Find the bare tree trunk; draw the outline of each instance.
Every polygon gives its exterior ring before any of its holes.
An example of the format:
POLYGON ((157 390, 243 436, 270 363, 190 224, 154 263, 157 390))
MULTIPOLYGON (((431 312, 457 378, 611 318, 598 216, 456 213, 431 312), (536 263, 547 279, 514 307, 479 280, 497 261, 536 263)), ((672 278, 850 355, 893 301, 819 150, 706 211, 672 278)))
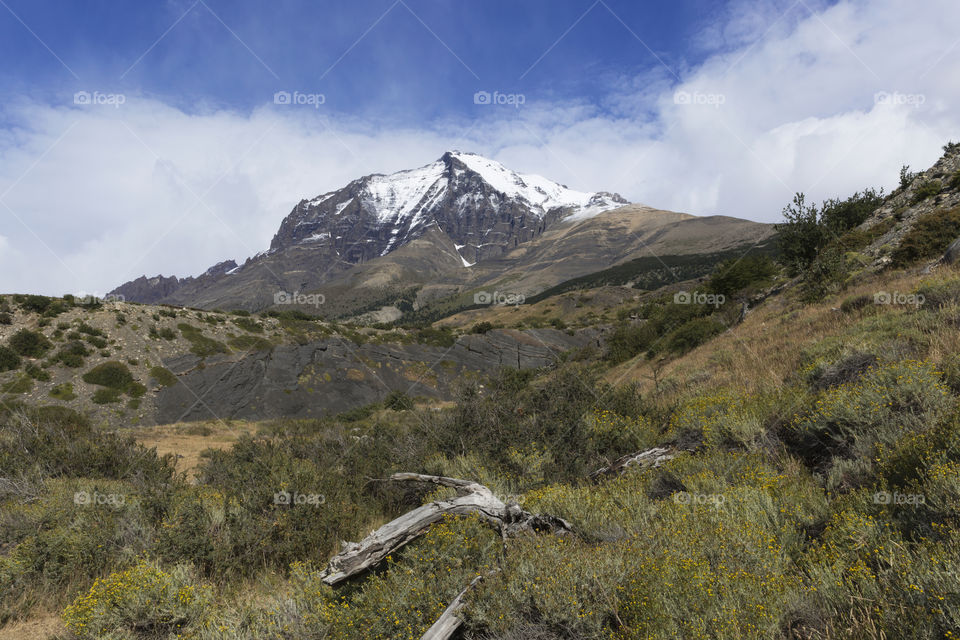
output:
POLYGON ((448 640, 462 625, 464 621, 456 615, 466 606, 465 596, 469 590, 473 588, 484 576, 476 576, 467 587, 461 591, 437 620, 424 634, 420 640, 448 640))
POLYGON ((397 473, 390 477, 394 481, 408 481, 429 482, 456 489, 457 497, 432 502, 410 511, 372 532, 362 542, 344 542, 341 552, 332 558, 322 574, 322 579, 326 584, 333 585, 375 566, 387 556, 422 534, 446 515, 463 515, 475 513, 499 530, 502 536, 507 537, 523 532, 549 532, 561 534, 572 532, 572 528, 567 522, 555 516, 530 514, 514 503, 506 504, 498 498, 485 486, 474 482, 452 478, 411 473, 397 473))
POLYGON ((650 449, 625 455, 619 458, 609 466, 597 470, 590 474, 590 479, 597 479, 602 476, 606 475, 622 473, 632 466, 637 466, 641 468, 652 468, 657 467, 664 462, 673 458, 674 454, 669 447, 655 447, 650 449))

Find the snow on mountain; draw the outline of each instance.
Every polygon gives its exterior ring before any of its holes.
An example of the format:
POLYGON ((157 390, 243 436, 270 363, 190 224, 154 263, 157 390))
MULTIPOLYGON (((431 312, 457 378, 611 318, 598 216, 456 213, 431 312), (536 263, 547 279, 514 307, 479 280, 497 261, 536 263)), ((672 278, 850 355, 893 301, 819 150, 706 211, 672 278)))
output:
MULTIPOLYGON (((456 168, 451 176, 444 158, 420 168, 400 171, 389 175, 373 175, 368 177, 360 197, 363 207, 374 212, 378 222, 398 224, 409 220, 411 228, 429 220, 424 219, 424 214, 440 201, 465 172, 456 168)), ((573 214, 588 217, 627 204, 621 198, 608 194, 576 191, 538 175, 517 173, 508 169, 498 162, 476 154, 454 151, 448 154, 462 163, 495 190, 509 198, 520 200, 541 217, 548 211, 560 208, 570 208, 573 214)), ((325 194, 307 203, 314 207, 336 194, 325 194)), ((353 201, 352 195, 349 199, 336 205, 337 216, 353 201)), ((462 194, 461 199, 480 199, 481 194, 462 194)))
POLYGON ((549 226, 566 218, 581 220, 629 203, 615 194, 577 191, 538 175, 514 172, 495 161, 473 153, 451 151, 428 165, 387 175, 375 174, 357 179, 340 189, 300 202, 283 222, 271 245, 271 252, 305 245, 316 251, 336 251, 346 262, 357 263, 380 257, 422 236, 434 222, 442 224, 444 230, 461 248, 457 250, 465 268, 483 259, 493 257, 534 238, 549 226))
POLYGON ((476 154, 457 152, 451 154, 480 176, 492 187, 510 197, 523 200, 541 213, 558 208, 580 209, 589 205, 595 210, 594 216, 602 211, 622 206, 625 202, 617 202, 610 198, 602 202, 591 203, 598 194, 575 191, 541 176, 533 174, 522 174, 512 171, 495 161, 476 154))

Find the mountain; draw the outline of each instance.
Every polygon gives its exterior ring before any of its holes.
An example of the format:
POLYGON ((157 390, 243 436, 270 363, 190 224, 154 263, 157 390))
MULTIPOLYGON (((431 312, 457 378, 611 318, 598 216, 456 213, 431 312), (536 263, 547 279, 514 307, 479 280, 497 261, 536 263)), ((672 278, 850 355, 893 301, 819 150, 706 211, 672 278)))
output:
MULTIPOLYGON (((283 220, 268 249, 238 265, 228 260, 196 278, 139 278, 112 291, 130 301, 207 308, 262 310, 273 305, 278 292, 322 292, 327 299, 322 315, 342 316, 391 305, 391 299, 411 289, 419 290, 413 306, 499 281, 506 275, 526 295, 642 255, 707 253, 759 242, 770 236, 770 226, 726 217, 703 218, 631 204, 615 193, 577 191, 540 176, 518 173, 478 154, 449 151, 436 161, 416 169, 364 176, 341 188, 298 203, 283 220)), ((316 306, 303 311, 318 313, 316 306)))
POLYGON ((353 181, 345 187, 298 204, 282 223, 271 244, 270 252, 275 253, 302 244, 333 250, 343 259, 354 264, 380 257, 420 236, 434 225, 456 242, 465 267, 534 238, 553 222, 567 216, 587 217, 628 203, 616 194, 578 192, 539 176, 515 173, 496 162, 475 154, 448 151, 438 161, 417 169, 386 175, 375 174, 353 181))

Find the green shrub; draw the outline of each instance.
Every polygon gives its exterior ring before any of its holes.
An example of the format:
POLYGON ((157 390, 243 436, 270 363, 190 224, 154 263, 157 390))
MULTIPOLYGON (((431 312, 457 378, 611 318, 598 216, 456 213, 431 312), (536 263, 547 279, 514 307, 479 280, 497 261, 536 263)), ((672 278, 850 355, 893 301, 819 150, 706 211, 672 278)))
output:
POLYGON ((149 376, 158 383, 162 387, 170 387, 175 386, 178 382, 177 376, 164 367, 157 366, 150 369, 149 376))
POLYGON ((396 411, 403 411, 413 409, 414 405, 413 400, 405 393, 402 391, 396 390, 391 392, 384 401, 384 406, 389 409, 396 411))
POLYGON ((5 346, 0 345, 0 372, 15 370, 21 366, 21 358, 15 351, 5 346))
POLYGON ((952 190, 960 190, 960 169, 959 171, 954 172, 951 177, 948 183, 948 187, 952 190))
POLYGON ((263 333, 264 329, 262 323, 256 321, 249 317, 238 317, 233 319, 233 323, 240 328, 246 331, 254 333, 263 333))
POLYGON ((919 185, 914 194, 913 201, 914 203, 918 203, 928 198, 938 195, 942 191, 943 186, 940 180, 926 180, 919 185))
POLYGON ((659 336, 655 327, 651 322, 639 323, 632 323, 628 322, 620 324, 606 339, 606 358, 614 363, 620 363, 628 360, 648 349, 659 336))
POLYGON ((78 368, 83 366, 85 356, 90 354, 83 342, 76 340, 67 343, 60 348, 54 356, 54 359, 69 368, 78 368))
POLYGON ((53 299, 43 296, 35 295, 27 295, 25 296, 16 296, 15 299, 23 311, 37 313, 41 314, 46 311, 53 301, 53 299))
POLYGON ((56 399, 64 401, 69 401, 73 400, 77 397, 74 392, 72 383, 67 382, 55 386, 49 393, 50 396, 56 399))
POLYGON ((941 418, 951 407, 953 402, 948 389, 931 363, 905 360, 888 364, 877 365, 847 382, 823 392, 817 399, 813 408, 799 414, 792 424, 791 446, 795 453, 816 469, 825 470, 839 458, 873 461, 877 447, 891 446, 905 433, 920 431, 941 418))
POLYGON ((178 566, 167 572, 154 563, 140 560, 133 568, 112 574, 94 584, 87 593, 81 595, 64 611, 63 618, 66 626, 82 640, 109 637, 144 637, 144 630, 149 630, 149 637, 157 638, 192 637, 201 629, 213 601, 212 592, 208 587, 197 585, 186 566, 178 566))
POLYGON ((913 226, 902 239, 900 244, 891 256, 892 260, 891 267, 904 267, 921 260, 940 256, 954 239, 960 236, 960 206, 951 209, 932 212, 920 217, 915 221, 913 226))
POLYGON ((229 345, 236 350, 241 351, 263 351, 272 349, 274 347, 273 343, 266 339, 258 336, 244 335, 240 335, 229 340, 229 345))
POLYGON ((29 364, 25 369, 26 374, 35 380, 43 382, 50 381, 51 379, 51 374, 38 366, 34 364, 29 364))
POLYGON ((671 333, 667 338, 666 348, 675 353, 683 353, 701 345, 717 334, 721 333, 726 329, 724 325, 710 318, 696 318, 689 321, 671 333))
POLYGON ((134 378, 128 367, 123 363, 116 361, 110 361, 101 364, 95 367, 83 375, 82 379, 88 383, 122 391, 134 382, 134 378))
POLYGON ((85 322, 80 322, 77 328, 77 332, 84 334, 97 337, 104 338, 106 337, 105 333, 101 330, 95 328, 91 326, 85 322))
POLYGON ((84 339, 94 347, 98 349, 103 349, 107 347, 108 343, 106 339, 97 336, 87 335, 84 339))
POLYGON ((730 297, 746 289, 756 289, 768 285, 776 271, 776 265, 767 255, 748 255, 738 259, 730 259, 719 264, 714 270, 707 282, 707 288, 710 292, 730 297))
POLYGON ((470 333, 475 334, 485 334, 494 328, 493 324, 487 321, 483 321, 478 323, 477 323, 471 328, 470 333))
POLYGON ((53 345, 46 336, 39 332, 32 331, 27 329, 21 329, 12 336, 9 340, 9 346, 18 354, 25 357, 38 358, 43 356, 53 345))
POLYGON ((178 326, 184 338, 188 340, 191 344, 191 352, 198 356, 203 357, 214 355, 218 353, 227 353, 228 349, 226 345, 212 338, 203 335, 200 329, 192 325, 185 323, 178 324, 178 326))
POLYGON ((6 383, 0 384, 0 393, 22 394, 27 393, 33 388, 33 379, 28 375, 24 374, 20 374, 6 383))
POLYGON ((13 324, 13 318, 11 314, 7 312, 0 312, 0 325, 6 325, 8 326, 13 324))
POLYGON ((858 295, 860 296, 849 297, 843 300, 839 309, 844 313, 850 313, 869 307, 875 303, 873 297, 868 295, 858 295))
POLYGON ((433 345, 445 348, 451 347, 456 343, 456 338, 451 328, 447 327, 433 328, 435 327, 425 327, 418 330, 414 336, 417 343, 433 345))
POLYGON ((122 391, 118 389, 106 388, 101 388, 96 390, 95 390, 91 398, 92 402, 99 405, 117 403, 121 401, 122 391))

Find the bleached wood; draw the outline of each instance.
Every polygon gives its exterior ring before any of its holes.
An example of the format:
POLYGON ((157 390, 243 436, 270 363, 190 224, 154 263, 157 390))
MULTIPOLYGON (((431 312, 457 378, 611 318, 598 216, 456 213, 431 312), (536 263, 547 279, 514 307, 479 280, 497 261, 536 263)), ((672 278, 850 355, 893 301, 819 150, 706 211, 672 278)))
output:
POLYGON ((424 533, 433 525, 448 515, 476 514, 500 531, 502 536, 509 537, 525 531, 530 532, 547 531, 562 534, 572 531, 568 522, 554 516, 531 514, 513 503, 504 503, 486 486, 466 480, 413 473, 398 473, 391 476, 391 480, 429 482, 456 489, 458 496, 439 500, 421 506, 404 514, 374 531, 360 542, 344 542, 341 551, 329 561, 327 568, 322 573, 322 579, 326 584, 333 585, 375 566, 389 555, 424 533))

